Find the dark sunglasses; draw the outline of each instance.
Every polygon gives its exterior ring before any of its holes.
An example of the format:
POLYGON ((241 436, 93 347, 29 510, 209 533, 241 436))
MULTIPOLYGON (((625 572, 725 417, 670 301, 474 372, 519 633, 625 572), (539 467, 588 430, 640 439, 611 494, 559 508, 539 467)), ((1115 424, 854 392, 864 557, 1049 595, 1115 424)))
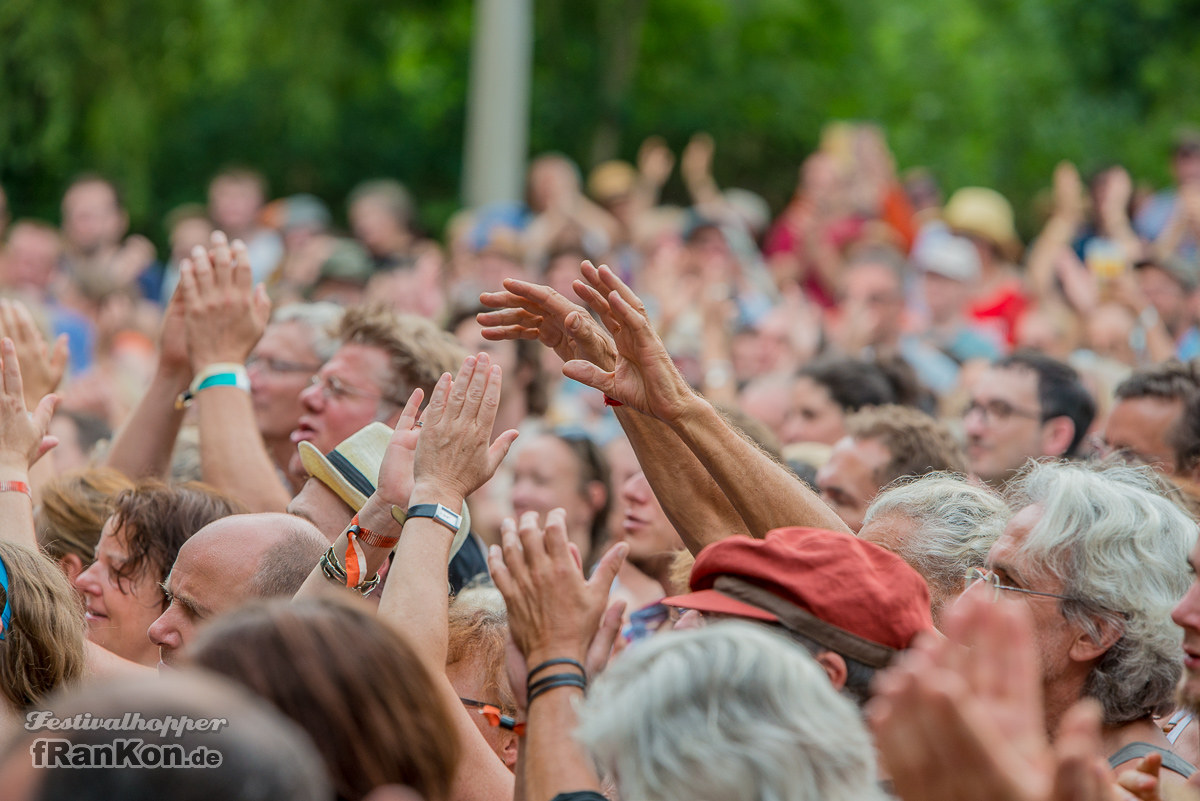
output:
POLYGON ((497 727, 513 732, 519 736, 525 735, 526 722, 518 723, 513 717, 502 714, 500 709, 493 705, 470 699, 460 697, 460 701, 466 706, 474 708, 485 718, 490 726, 497 727))

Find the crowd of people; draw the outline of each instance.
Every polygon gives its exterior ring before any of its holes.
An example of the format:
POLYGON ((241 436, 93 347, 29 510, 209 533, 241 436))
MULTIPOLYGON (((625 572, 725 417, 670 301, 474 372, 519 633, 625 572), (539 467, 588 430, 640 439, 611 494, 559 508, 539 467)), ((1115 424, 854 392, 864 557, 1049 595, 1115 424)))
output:
POLYGON ((272 199, 260 174, 238 166, 213 177, 206 203, 179 207, 165 221, 170 253, 133 234, 114 179, 87 173, 65 187, 59 224, 24 218, 0 198, 0 780, 5 797, 591 801, 644 799, 1118 801, 1200 797, 1200 544, 1200 133, 1181 131, 1170 157, 1176 186, 1154 192, 1117 164, 1084 179, 1069 162, 1055 168, 1026 248, 1010 201, 986 186, 943 192, 928 169, 899 171, 877 126, 830 123, 783 210, 714 179, 715 142, 697 134, 677 159, 688 206, 661 202, 677 158, 660 139, 647 139, 634 162, 606 161, 586 173, 559 153, 531 160, 524 203, 462 210, 437 240, 420 229, 413 196, 395 179, 365 180, 347 198, 344 230, 324 201, 307 194, 272 199), (226 719, 222 730, 137 732, 143 747, 220 755, 207 769, 122 768, 121 727, 38 724, 136 714, 144 718, 226 719))

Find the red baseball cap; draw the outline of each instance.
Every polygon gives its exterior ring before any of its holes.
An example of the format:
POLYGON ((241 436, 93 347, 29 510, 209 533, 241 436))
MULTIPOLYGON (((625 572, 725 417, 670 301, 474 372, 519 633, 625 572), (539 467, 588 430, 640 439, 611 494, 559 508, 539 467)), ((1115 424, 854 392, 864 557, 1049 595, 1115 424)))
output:
POLYGON ((848 533, 805 527, 789 527, 770 531, 763 540, 737 535, 712 544, 699 552, 689 580, 692 593, 663 599, 666 605, 774 622, 805 635, 838 652, 872 663, 885 663, 893 651, 907 648, 917 633, 933 629, 929 592, 924 578, 895 554, 848 533))

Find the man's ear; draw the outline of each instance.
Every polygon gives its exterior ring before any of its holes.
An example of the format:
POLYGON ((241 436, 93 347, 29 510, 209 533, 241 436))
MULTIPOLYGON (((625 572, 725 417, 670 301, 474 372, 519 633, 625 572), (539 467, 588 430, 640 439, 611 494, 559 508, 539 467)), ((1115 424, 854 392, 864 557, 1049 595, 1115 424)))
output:
POLYGON ((817 662, 826 672, 835 690, 840 692, 845 687, 848 671, 844 658, 839 654, 828 650, 817 653, 814 658, 817 662))
POLYGON ((514 771, 518 756, 520 739, 515 733, 510 732, 506 732, 506 738, 503 744, 500 755, 504 764, 510 771, 514 771))
POLYGON ((1075 662, 1091 662, 1097 660, 1105 654, 1124 634, 1123 627, 1110 621, 1093 618, 1099 629, 1099 635, 1096 639, 1081 627, 1069 650, 1069 657, 1075 662))
POLYGON ((1045 421, 1042 425, 1042 455, 1058 457, 1065 455, 1075 437, 1075 423, 1068 417, 1061 415, 1045 421))

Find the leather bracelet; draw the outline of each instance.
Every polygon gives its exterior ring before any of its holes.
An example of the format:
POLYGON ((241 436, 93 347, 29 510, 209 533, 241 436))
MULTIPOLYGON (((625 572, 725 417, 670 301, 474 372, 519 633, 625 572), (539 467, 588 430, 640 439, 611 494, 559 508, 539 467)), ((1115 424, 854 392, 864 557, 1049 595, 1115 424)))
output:
POLYGON ((562 687, 574 687, 586 692, 586 686, 581 680, 569 680, 563 679, 544 686, 528 696, 526 704, 529 705, 537 698, 554 689, 562 687))
POLYGON ((18 492, 23 493, 32 498, 31 488, 27 482, 16 480, 9 480, 7 481, 0 481, 0 492, 18 492))
POLYGON ((527 694, 533 694, 543 687, 564 679, 579 680, 586 686, 586 677, 576 673, 560 673, 547 676, 527 684, 527 694))
POLYGON ((569 665, 577 667, 586 681, 586 670, 583 664, 573 659, 563 657, 550 659, 539 664, 527 671, 527 685, 534 675, 547 668, 556 665, 569 665))
POLYGON ((354 536, 360 543, 372 547, 391 550, 399 541, 399 537, 388 537, 360 526, 357 512, 352 519, 351 524, 347 532, 349 536, 354 536))

